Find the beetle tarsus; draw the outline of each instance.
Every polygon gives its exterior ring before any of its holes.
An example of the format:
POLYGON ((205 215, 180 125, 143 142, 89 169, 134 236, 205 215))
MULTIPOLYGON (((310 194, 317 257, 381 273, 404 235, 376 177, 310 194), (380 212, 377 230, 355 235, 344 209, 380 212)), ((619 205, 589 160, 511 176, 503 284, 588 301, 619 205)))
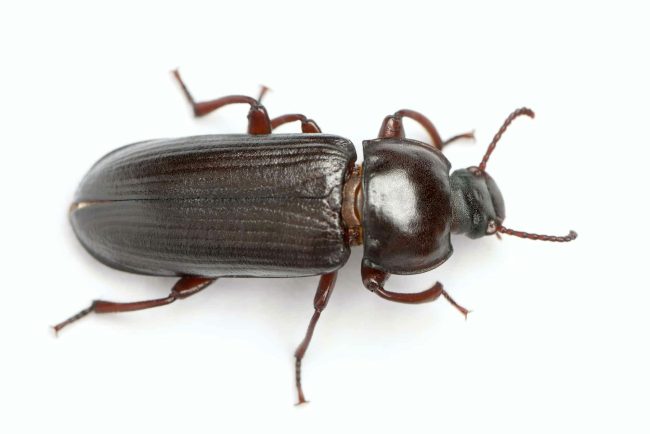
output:
POLYGON ((179 84, 188 102, 189 102, 193 109, 194 114, 197 118, 201 114, 197 113, 196 105, 195 101, 181 77, 178 68, 172 71, 172 74, 179 84))
POLYGON ((465 320, 467 320, 468 314, 473 312, 458 304, 443 288, 442 290, 442 294, 449 303, 451 304, 464 316, 465 320))
POLYGON ((308 403, 309 401, 305 399, 303 389, 302 391, 301 379, 300 374, 301 376, 301 361, 302 355, 300 359, 296 353, 296 383, 298 394, 298 402, 293 405, 297 406, 308 403))
POLYGON ((58 336, 59 331, 68 325, 75 322, 93 312, 95 307, 95 301, 93 301, 89 307, 85 309, 81 310, 81 311, 62 322, 52 327, 56 336, 58 336))
POLYGON ((263 98, 267 93, 267 92, 271 90, 270 88, 265 85, 260 85, 260 92, 257 99, 258 104, 261 104, 261 102, 263 98))
POLYGON ((476 141, 475 135, 475 131, 473 130, 471 131, 466 133, 460 134, 453 136, 445 141, 444 141, 442 145, 443 147, 456 141, 465 139, 470 140, 474 142, 476 141))

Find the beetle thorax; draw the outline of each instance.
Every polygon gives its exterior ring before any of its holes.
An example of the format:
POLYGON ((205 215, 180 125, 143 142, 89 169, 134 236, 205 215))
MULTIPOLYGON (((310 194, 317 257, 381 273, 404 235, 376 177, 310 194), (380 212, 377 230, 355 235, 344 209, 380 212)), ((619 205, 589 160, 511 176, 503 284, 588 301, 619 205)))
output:
POLYGON ((362 187, 362 165, 354 165, 348 172, 343 188, 343 198, 341 214, 347 231, 346 237, 350 246, 363 244, 362 219, 362 202, 363 198, 362 187))

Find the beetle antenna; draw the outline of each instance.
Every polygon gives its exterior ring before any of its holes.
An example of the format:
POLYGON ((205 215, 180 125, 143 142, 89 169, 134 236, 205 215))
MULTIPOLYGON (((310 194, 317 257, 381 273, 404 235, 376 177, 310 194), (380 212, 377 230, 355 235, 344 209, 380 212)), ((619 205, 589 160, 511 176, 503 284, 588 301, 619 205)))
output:
POLYGON ((535 116, 533 111, 528 108, 524 107, 516 110, 511 113, 506 119, 503 124, 494 137, 489 145, 487 150, 479 166, 480 171, 484 171, 488 160, 490 156, 495 148, 497 143, 501 138, 503 134, 514 119, 522 115, 526 115, 532 118, 535 116))
POLYGON ((571 230, 568 235, 564 236, 554 236, 537 234, 524 232, 511 229, 507 228, 503 226, 497 226, 497 234, 500 233, 528 239, 545 241, 560 242, 567 242, 575 240, 577 238, 577 234, 575 231, 571 230))

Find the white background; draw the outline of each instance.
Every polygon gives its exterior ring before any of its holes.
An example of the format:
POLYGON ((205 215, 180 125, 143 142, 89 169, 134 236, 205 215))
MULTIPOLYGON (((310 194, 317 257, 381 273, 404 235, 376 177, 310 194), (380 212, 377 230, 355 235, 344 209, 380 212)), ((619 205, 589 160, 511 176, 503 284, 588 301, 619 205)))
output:
MULTIPOLYGON (((454 2, 454 7, 422 2, 323 2, 271 2, 152 3, 28 2, 0 7, 0 113, 3 295, 1 300, 0 431, 88 433, 173 432, 349 432, 649 432, 649 393, 647 245, 647 192, 649 85, 647 12, 638 3, 621 1, 598 6, 591 2, 454 2), (307 329, 317 278, 265 280, 223 279, 202 294, 167 307, 137 313, 87 318, 54 337, 49 328, 97 298, 128 302, 166 295, 174 279, 137 276, 112 270, 94 261, 78 244, 67 222, 67 209, 79 180, 94 161, 117 146, 147 138, 245 131, 245 106, 231 107, 195 121, 168 71, 178 66, 198 100, 236 93, 256 95, 261 83, 273 89, 264 102, 272 115, 300 111, 316 119, 324 131, 349 137, 360 148, 361 140, 375 137, 384 115, 404 107, 427 113, 445 137, 476 128, 477 143, 456 144, 445 152, 456 168, 478 163, 491 137, 512 109, 525 105, 536 110, 537 119, 518 119, 501 141, 488 166, 506 198, 508 227, 558 235, 575 228, 579 240, 568 244, 541 243, 513 238, 472 240, 454 237, 455 255, 438 270, 416 276, 391 278, 389 290, 422 290, 439 279, 456 299, 474 311, 467 321, 445 302, 416 306, 394 305, 367 292, 359 279, 360 249, 354 250, 319 325, 303 365, 304 387, 311 404, 294 408, 293 351, 307 329)), ((416 124, 407 124, 409 137, 427 139, 416 124)))

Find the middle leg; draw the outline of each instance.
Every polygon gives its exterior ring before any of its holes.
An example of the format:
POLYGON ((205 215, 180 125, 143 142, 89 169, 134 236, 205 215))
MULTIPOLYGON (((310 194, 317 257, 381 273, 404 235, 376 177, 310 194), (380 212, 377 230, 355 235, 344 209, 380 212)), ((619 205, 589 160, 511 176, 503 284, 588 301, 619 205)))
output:
POLYGON ((271 128, 275 129, 281 125, 291 122, 296 121, 300 121, 302 133, 321 133, 321 129, 319 127, 313 119, 308 119, 305 115, 299 114, 287 114, 275 118, 271 120, 271 128))
POLYGON ((318 322, 321 313, 327 305, 336 281, 337 276, 337 272, 332 272, 321 276, 316 294, 314 300, 314 313, 310 321, 305 337, 295 352, 295 365, 296 385, 298 393, 298 405, 308 402, 305 399, 301 383, 301 363, 312 338, 317 321, 318 322))

